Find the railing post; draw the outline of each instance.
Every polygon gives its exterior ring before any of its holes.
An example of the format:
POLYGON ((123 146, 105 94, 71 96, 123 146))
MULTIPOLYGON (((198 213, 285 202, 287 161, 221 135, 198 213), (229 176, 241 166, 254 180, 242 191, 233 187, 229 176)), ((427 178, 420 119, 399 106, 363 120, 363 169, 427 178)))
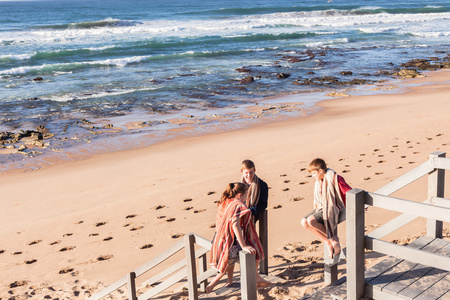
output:
MULTIPOLYGON (((206 254, 203 254, 203 255, 199 257, 199 268, 200 274, 206 272, 207 270, 207 259, 206 254)), ((201 282, 200 283, 200 288, 202 292, 205 292, 208 281, 207 279, 206 279, 201 282)))
MULTIPOLYGON (((338 279, 338 264, 339 260, 334 257, 330 260, 329 255, 328 247, 324 246, 324 283, 326 284, 330 284, 338 279)), ((336 228, 335 235, 337 235, 337 230, 336 228)))
POLYGON ((241 284, 241 300, 256 300, 257 298, 256 283, 256 279, 255 275, 256 265, 255 256, 247 252, 248 251, 241 250, 239 254, 240 260, 241 284))
POLYGON ((268 275, 268 211, 264 210, 258 222, 259 222, 259 237, 262 245, 265 258, 264 259, 260 261, 259 270, 260 273, 263 274, 268 275))
POLYGON ((127 274, 127 281, 128 295, 128 299, 131 300, 137 300, 136 292, 136 288, 135 283, 136 276, 135 272, 131 272, 127 274))
POLYGON ((364 261, 365 215, 365 205, 364 201, 365 193, 362 189, 353 189, 346 194, 346 216, 347 220, 346 229, 347 266, 347 300, 358 300, 364 296, 365 281, 364 274, 365 270, 364 261))
MULTIPOLYGON (((431 205, 431 197, 444 197, 445 177, 445 169, 435 169, 428 174, 428 198, 431 205)), ((442 238, 443 222, 438 220, 427 219, 427 236, 438 238, 442 238)), ((429 157, 430 161, 433 162, 433 158, 440 157, 446 158, 446 153, 437 151, 430 154, 429 157)))
POLYGON ((185 241, 185 246, 186 260, 188 287, 189 300, 197 300, 198 298, 197 281, 197 277, 195 257, 195 246, 194 248, 195 237, 192 233, 184 237, 185 241))

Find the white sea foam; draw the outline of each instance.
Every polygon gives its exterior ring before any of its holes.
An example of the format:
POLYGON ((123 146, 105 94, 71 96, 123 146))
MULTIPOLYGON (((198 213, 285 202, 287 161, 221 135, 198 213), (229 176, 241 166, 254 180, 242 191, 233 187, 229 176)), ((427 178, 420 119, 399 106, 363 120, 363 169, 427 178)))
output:
POLYGON ((129 94, 136 92, 143 91, 147 91, 156 90, 156 87, 145 87, 147 88, 134 89, 112 90, 81 94, 77 93, 62 94, 56 95, 49 97, 49 100, 59 102, 64 102, 80 100, 98 99, 99 98, 115 96, 129 94))
POLYGON ((16 54, 0 55, 0 60, 8 59, 15 60, 27 60, 31 58, 36 54, 34 53, 30 53, 32 54, 16 54))

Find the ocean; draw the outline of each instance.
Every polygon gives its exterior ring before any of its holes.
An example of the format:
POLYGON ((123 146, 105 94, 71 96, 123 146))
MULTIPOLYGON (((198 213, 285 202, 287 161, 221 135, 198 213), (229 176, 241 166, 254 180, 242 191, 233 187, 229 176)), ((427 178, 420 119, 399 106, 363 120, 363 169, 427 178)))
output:
MULTIPOLYGON (((363 80, 367 85, 396 80, 391 71, 414 59, 443 60, 450 52, 450 2, 417 0, 401 1, 373 0, 276 1, 260 0, 221 1, 211 0, 143 0, 121 1, 64 0, 0 1, 0 131, 16 133, 45 126, 51 134, 45 141, 45 147, 28 147, 21 151, 0 152, 1 171, 16 168, 36 168, 50 156, 71 159, 78 154, 94 153, 145 146, 174 136, 200 134, 211 131, 235 129, 266 118, 278 118, 302 115, 317 102, 328 98, 326 92, 359 86, 358 93, 374 93, 371 89, 362 87, 351 80, 363 80), (296 95, 292 103, 279 103, 277 95, 296 95), (250 113, 249 107, 260 106, 260 113, 250 113)), ((3 137, 4 146, 11 144, 7 138, 3 137)))

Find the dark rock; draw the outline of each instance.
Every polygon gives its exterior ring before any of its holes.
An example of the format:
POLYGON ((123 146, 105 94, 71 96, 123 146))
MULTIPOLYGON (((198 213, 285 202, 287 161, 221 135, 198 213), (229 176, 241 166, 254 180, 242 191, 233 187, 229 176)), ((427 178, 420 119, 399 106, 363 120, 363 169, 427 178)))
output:
POLYGON ((340 73, 340 74, 346 76, 352 75, 354 74, 350 71, 343 71, 341 72, 340 73))
POLYGON ((247 73, 251 72, 251 70, 247 68, 243 67, 235 69, 235 71, 240 72, 247 73))
POLYGON ((241 84, 249 83, 254 81, 254 77, 252 76, 249 76, 242 78, 240 81, 241 84))
POLYGON ((278 79, 284 79, 289 77, 292 75, 289 73, 279 73, 276 75, 278 79))
POLYGON ((33 81, 38 82, 39 81, 43 81, 43 78, 41 77, 37 77, 33 79, 33 81))

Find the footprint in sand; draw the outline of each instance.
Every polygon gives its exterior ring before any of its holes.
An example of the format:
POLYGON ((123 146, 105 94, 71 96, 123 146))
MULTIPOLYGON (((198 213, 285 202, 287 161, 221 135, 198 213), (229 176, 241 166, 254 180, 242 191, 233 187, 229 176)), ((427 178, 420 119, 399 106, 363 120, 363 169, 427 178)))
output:
POLYGON ((303 197, 296 197, 291 200, 291 201, 295 202, 300 201, 304 199, 303 197))
POLYGON ((102 226, 106 224, 108 222, 99 222, 94 225, 97 227, 102 226))
POLYGON ((148 249, 153 247, 153 245, 151 244, 146 244, 144 245, 139 247, 139 249, 148 249))
POLYGON ((416 162, 410 161, 412 162, 408 162, 408 164, 414 164, 416 162))
POLYGON ((108 238, 104 238, 103 241, 108 241, 113 239, 113 237, 106 237, 108 238))
POLYGON ((65 268, 60 270, 59 273, 60 274, 64 274, 74 271, 74 268, 72 268, 68 267, 70 268, 65 268))
POLYGON ((13 288, 21 286, 27 285, 29 281, 16 281, 12 283, 11 282, 8 286, 10 287, 8 288, 13 288))
POLYGON ((286 177, 288 175, 286 174, 281 174, 280 177, 286 177))
POLYGON ((392 147, 396 148, 400 146, 398 145, 393 145, 392 147))
POLYGON ((61 241, 62 240, 59 240, 49 243, 49 245, 55 245, 60 243, 61 241))
POLYGON ((0 254, 4 253, 6 251, 4 250, 0 250, 0 254))
POLYGON ((300 182, 299 185, 303 185, 309 183, 305 181, 304 182, 300 182))
POLYGON ((126 219, 133 218, 137 216, 136 214, 130 214, 132 215, 128 215, 127 214, 126 219))
POLYGON ((382 154, 378 155, 378 157, 384 157, 384 155, 380 155, 382 154))
POLYGON ((285 188, 283 189, 281 190, 283 191, 289 191, 289 188, 285 188))
POLYGON ((444 135, 440 133, 436 135, 438 137, 444 135))
POLYGON ((32 264, 38 261, 36 259, 32 259, 32 260, 25 261, 25 264, 32 264))
POLYGON ((214 224, 212 224, 208 227, 211 228, 215 228, 216 226, 215 222, 214 224))
POLYGON ((418 151, 414 152, 412 153, 414 154, 419 154, 421 152, 416 152, 418 151))
POLYGON ((184 234, 178 233, 179 234, 175 234, 171 235, 172 240, 173 239, 176 239, 184 236, 184 234))
POLYGON ((59 250, 61 252, 70 251, 68 250, 72 250, 76 247, 74 246, 67 246, 69 247, 64 247, 59 250))
POLYGON ((406 144, 412 143, 411 142, 411 141, 407 141, 406 144))
POLYGON ((375 175, 382 175, 384 173, 382 172, 376 172, 375 175))
POLYGON ((373 152, 377 152, 381 150, 379 149, 374 149, 373 152))
POLYGON ((286 183, 290 183, 290 180, 285 180, 282 182, 286 183))
POLYGON ((404 167, 400 166, 395 169, 402 169, 404 167))
POLYGON ((162 219, 166 218, 166 216, 158 216, 157 219, 162 219))
POLYGON ((134 231, 139 230, 144 228, 144 226, 136 226, 138 227, 134 227, 130 229, 130 231, 134 231))
POLYGON ((165 221, 167 222, 172 222, 176 220, 175 218, 170 218, 165 221))
POLYGON ((360 154, 360 156, 365 156, 367 154, 360 154))
POLYGON ((43 241, 41 240, 36 240, 31 242, 27 245, 31 245, 29 246, 37 244, 43 241))
POLYGON ((23 253, 20 251, 16 251, 18 252, 14 252, 13 255, 19 255, 23 253))
POLYGON ((187 198, 182 201, 184 202, 190 202, 194 199, 188 198, 187 198))
POLYGON ((346 160, 344 158, 340 158, 339 161, 341 161, 346 160))
POLYGON ((103 255, 98 257, 97 256, 97 261, 101 261, 108 260, 114 257, 113 255, 103 255))
POLYGON ((67 233, 62 236, 65 237, 71 236, 74 234, 72 233, 67 233))
POLYGON ((186 207, 182 210, 186 210, 187 211, 193 209, 193 207, 191 206, 187 207, 186 207))
POLYGON ((212 195, 216 193, 215 191, 211 191, 206 194, 208 195, 212 195))
POLYGON ((85 222, 83 221, 79 221, 74 224, 81 224, 85 222))
POLYGON ((161 209, 165 207, 164 205, 158 205, 153 208, 156 210, 157 210, 161 209))
POLYGON ((371 178, 370 177, 366 177, 366 178, 363 179, 365 180, 370 180, 371 178))
POLYGON ((385 163, 387 161, 381 160, 376 163, 385 163))
POLYGON ((401 156, 401 158, 406 158, 406 156, 401 156))
POLYGON ((350 172, 350 170, 343 170, 342 173, 346 173, 350 172))
POLYGON ((273 207, 273 209, 277 209, 282 208, 282 205, 277 205, 273 207))
POLYGON ((406 148, 413 148, 413 146, 409 146, 406 148))
POLYGON ((432 138, 425 138, 428 140, 432 140, 432 138))
POLYGON ((370 165, 365 166, 368 168, 369 168, 373 167, 370 165))
POLYGON ((305 171, 307 169, 305 168, 301 168, 300 171, 305 171))
POLYGON ((96 233, 93 233, 89 234, 89 237, 97 236, 100 234, 96 233))
POLYGON ((200 213, 206 211, 206 209, 202 209, 198 210, 194 210, 194 213, 200 213))

